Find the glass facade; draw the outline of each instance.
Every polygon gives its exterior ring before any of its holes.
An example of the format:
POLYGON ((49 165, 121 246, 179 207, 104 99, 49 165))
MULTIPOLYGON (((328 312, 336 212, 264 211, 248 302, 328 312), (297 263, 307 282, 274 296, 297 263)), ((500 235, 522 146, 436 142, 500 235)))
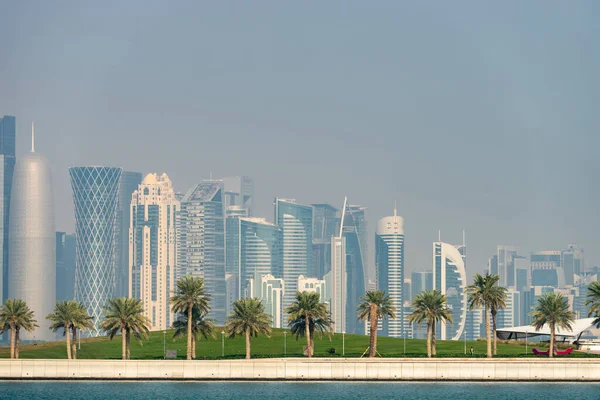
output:
POLYGON ((334 236, 339 236, 339 219, 336 208, 328 204, 313 204, 313 262, 314 276, 322 279, 331 269, 331 238, 334 236))
POLYGON ((64 232, 56 232, 56 300, 61 301, 74 300, 75 272, 75 261, 76 257, 75 242, 75 236, 67 234, 64 232))
POLYGON ((88 309, 88 313, 93 317, 96 330, 91 332, 92 335, 101 335, 99 325, 103 315, 103 308, 109 300, 116 296, 116 254, 117 209, 119 188, 121 180, 122 169, 113 167, 94 167, 73 167, 69 169, 75 208, 76 236, 76 256, 75 299, 83 303, 88 309))
POLYGON ((275 220, 280 229, 279 233, 278 242, 280 260, 277 266, 281 269, 274 274, 277 277, 283 277, 285 287, 284 308, 290 305, 294 300, 297 289, 297 280, 300 275, 308 275, 312 270, 312 237, 313 207, 297 204, 294 200, 275 198, 274 202, 275 210, 275 220))
POLYGON ((433 272, 413 272, 411 275, 411 296, 410 300, 414 299, 416 296, 424 291, 429 291, 433 289, 433 272))
POLYGON ((403 225, 404 221, 402 217, 396 215, 385 217, 378 221, 375 239, 375 243, 377 286, 379 290, 383 290, 390 296, 392 303, 396 309, 396 318, 382 321, 382 330, 383 335, 393 337, 404 337, 408 333, 405 328, 404 306, 403 308, 405 294, 403 290, 404 282, 404 234, 403 225))
POLYGON ((130 204, 132 200, 132 194, 138 187, 142 180, 142 174, 137 172, 122 171, 119 187, 117 209, 117 229, 115 238, 116 244, 116 285, 116 297, 128 296, 129 280, 129 236, 130 214, 130 204))
POLYGON ((366 239, 364 212, 365 208, 358 206, 354 206, 346 205, 343 220, 342 234, 346 242, 346 268, 347 280, 346 321, 346 329, 347 333, 365 334, 364 324, 358 320, 356 311, 360 297, 364 295, 366 290, 365 279, 365 269, 367 257, 365 249, 366 239))
POLYGON ((8 295, 8 230, 11 192, 14 169, 16 160, 15 156, 16 140, 16 119, 12 116, 4 116, 0 121, 0 214, 2 219, 0 221, 0 260, 2 263, 2 281, 0 285, 0 301, 4 302, 8 295))
POLYGON ((256 275, 260 276, 272 274, 277 270, 278 253, 277 242, 279 230, 277 226, 261 218, 227 217, 226 228, 226 272, 235 276, 236 284, 234 298, 238 299, 242 297, 243 288, 247 285, 247 281, 256 275))
POLYGON ((437 338, 443 340, 460 340, 465 330, 466 318, 467 314, 466 281, 466 274, 463 256, 457 247, 447 243, 439 242, 433 242, 433 279, 434 285, 433 289, 439 290, 446 295, 448 302, 448 306, 452 313, 453 324, 440 323, 436 327, 437 338))
POLYGON ((223 181, 205 181, 192 188, 181 200, 181 212, 179 216, 180 232, 178 276, 188 275, 203 278, 207 292, 212 297, 210 317, 216 319, 220 325, 224 322, 226 315, 225 246, 225 228, 223 194, 223 181))

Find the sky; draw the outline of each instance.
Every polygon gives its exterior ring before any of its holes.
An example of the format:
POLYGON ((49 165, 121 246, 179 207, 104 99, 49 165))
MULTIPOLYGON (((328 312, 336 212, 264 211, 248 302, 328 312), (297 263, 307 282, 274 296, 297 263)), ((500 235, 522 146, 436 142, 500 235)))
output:
POLYGON ((468 248, 468 275, 482 271, 499 244, 520 246, 523 253, 564 248, 572 242, 584 247, 589 267, 600 263, 598 159, 600 115, 600 45, 600 3, 593 1, 412 1, 205 2, 201 1, 0 1, 0 114, 17 116, 17 155, 29 150, 30 121, 36 123, 36 151, 46 154, 51 164, 54 183, 57 230, 74 231, 73 203, 67 167, 78 165, 110 165, 144 173, 167 172, 179 192, 210 176, 249 175, 255 179, 255 215, 273 219, 273 196, 295 198, 302 203, 330 203, 340 208, 346 195, 351 203, 366 206, 373 248, 376 220, 392 213, 394 201, 405 220, 405 263, 407 272, 431 269, 432 245, 441 230, 441 240, 458 244, 465 228, 468 248))

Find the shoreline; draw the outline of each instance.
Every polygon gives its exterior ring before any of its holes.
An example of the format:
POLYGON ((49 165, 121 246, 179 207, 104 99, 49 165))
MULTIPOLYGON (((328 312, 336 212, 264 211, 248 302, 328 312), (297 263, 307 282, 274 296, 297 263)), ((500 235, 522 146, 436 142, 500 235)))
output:
POLYGON ((162 381, 260 381, 293 382, 322 381, 326 382, 355 381, 396 381, 417 382, 438 381, 457 382, 472 381, 489 382, 499 381, 510 382, 600 382, 600 359, 521 359, 517 358, 495 359, 474 359, 464 358, 442 359, 392 358, 382 359, 328 359, 282 358, 276 359, 229 360, 192 360, 44 360, 38 359, 0 360, 0 380, 7 381, 162 381))

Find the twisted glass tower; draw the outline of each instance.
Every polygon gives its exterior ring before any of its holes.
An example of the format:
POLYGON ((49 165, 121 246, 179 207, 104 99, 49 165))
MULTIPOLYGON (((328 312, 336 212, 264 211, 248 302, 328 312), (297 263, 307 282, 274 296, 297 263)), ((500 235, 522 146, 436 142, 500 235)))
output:
POLYGON ((115 297, 116 287, 116 277, 115 273, 116 259, 117 203, 122 169, 111 167, 95 167, 73 167, 69 169, 71 180, 75 208, 76 230, 76 257, 75 298, 87 307, 89 314, 93 317, 96 330, 91 333, 95 335, 100 335, 99 324, 102 318, 102 308, 106 305, 108 300, 115 297))

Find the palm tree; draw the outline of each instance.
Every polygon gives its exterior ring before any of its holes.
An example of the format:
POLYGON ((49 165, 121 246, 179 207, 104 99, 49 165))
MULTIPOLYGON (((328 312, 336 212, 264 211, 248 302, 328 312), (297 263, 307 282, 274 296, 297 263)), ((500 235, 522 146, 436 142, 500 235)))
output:
POLYGON ((439 290, 433 290, 429 291, 425 291, 417 295, 413 301, 412 305, 413 311, 409 316, 409 322, 419 324, 426 322, 427 326, 427 352, 428 358, 436 354, 435 344, 434 339, 436 322, 453 322, 451 311, 448 307, 446 296, 442 294, 439 290))
POLYGON ((385 294, 385 292, 381 290, 376 290, 374 291, 367 291, 365 296, 361 297, 361 301, 358 306, 357 311, 359 320, 364 321, 368 319, 370 320, 370 337, 369 358, 373 358, 376 353, 378 323, 379 319, 396 318, 395 313, 396 309, 393 305, 390 296, 385 294))
MULTIPOLYGON (((69 300, 71 301, 60 301, 56 302, 53 313, 48 315, 46 319, 51 321, 50 329, 55 332, 60 329, 64 329, 65 339, 66 337, 67 357, 70 361, 72 357, 71 338, 71 328, 78 312, 78 308, 75 301, 69 300)), ((75 340, 75 336, 73 336, 73 341, 75 340)))
POLYGON ((71 327, 73 340, 72 345, 72 359, 77 359, 77 344, 76 346, 77 331, 83 331, 87 329, 90 330, 94 330, 93 317, 89 315, 87 309, 83 303, 79 302, 74 302, 76 303, 77 311, 71 327))
POLYGON ((567 299, 561 293, 544 293, 539 299, 534 311, 530 314, 533 318, 532 326, 538 330, 542 329, 544 325, 548 325, 550 330, 550 346, 549 357, 553 357, 556 329, 557 327, 564 330, 572 331, 572 324, 574 323, 575 315, 570 309, 567 299))
POLYGON ((144 311, 142 301, 132 298, 122 297, 109 300, 108 305, 104 307, 105 313, 104 319, 100 324, 100 328, 109 334, 111 341, 120 330, 122 343, 122 359, 126 360, 130 359, 130 339, 132 335, 139 340, 148 338, 150 322, 148 318, 143 315, 144 311))
POLYGON ((264 305, 261 300, 253 298, 244 298, 234 301, 232 311, 226 320, 225 327, 227 332, 227 336, 233 338, 237 335, 245 335, 246 345, 246 359, 251 359, 251 336, 257 337, 261 333, 270 338, 271 333, 272 317, 264 312, 265 310, 264 305))
MULTIPOLYGON (((490 328, 490 314, 494 303, 499 308, 499 301, 502 299, 501 305, 506 297, 506 289, 496 285, 499 280, 499 276, 497 275, 486 273, 485 277, 479 274, 475 275, 473 284, 467 287, 469 310, 476 308, 484 308, 484 312, 486 320, 487 357, 492 358, 492 344, 490 328)), ((495 318, 495 314, 492 316, 495 318)), ((494 328, 495 330, 495 321, 494 328)))
POLYGON ((596 328, 600 328, 600 282, 596 281, 591 283, 588 287, 588 292, 587 297, 588 299, 584 302, 585 306, 589 306, 588 315, 590 317, 595 317, 594 323, 596 328))
POLYGON ((320 302, 320 297, 319 293, 313 292, 298 292, 296 294, 296 300, 284 311, 289 314, 287 321, 290 327, 291 328, 301 322, 298 320, 304 318, 305 322, 304 325, 306 340, 307 338, 307 352, 309 359, 314 354, 314 348, 310 328, 313 321, 320 320, 321 325, 331 327, 331 320, 330 315, 325 304, 320 302))
POLYGON ((209 303, 211 298, 206 293, 203 279, 190 276, 184 276, 179 279, 176 284, 176 289, 170 299, 173 313, 186 313, 188 325, 187 332, 187 360, 191 360, 193 347, 192 335, 193 315, 193 308, 196 307, 201 314, 208 314, 210 307, 209 303))
POLYGON ((0 325, 2 332, 9 330, 11 331, 10 342, 10 358, 18 359, 19 355, 19 331, 22 329, 31 332, 37 327, 38 327, 37 322, 34 318, 34 313, 22 299, 7 299, 5 303, 0 309, 0 325))
MULTIPOLYGON (((196 343, 202 335, 206 340, 209 337, 215 338, 214 331, 215 329, 214 324, 215 320, 206 318, 206 314, 202 314, 197 307, 194 307, 192 313, 192 335, 193 339, 192 344, 192 358, 196 359, 196 343)), ((173 324, 173 328, 175 331, 173 337, 174 340, 187 334, 188 321, 187 314, 181 314, 173 324)))
MULTIPOLYGON (((313 351, 314 349, 314 341, 315 335, 322 339, 323 335, 327 334, 330 340, 331 340, 333 322, 329 314, 324 318, 314 318, 310 319, 309 327, 308 332, 309 330, 313 351)), ((304 316, 300 316, 289 323, 290 333, 295 336, 297 341, 301 337, 306 337, 306 325, 305 323, 306 319, 304 316)))
POLYGON ((493 348, 493 356, 497 355, 497 314, 499 310, 506 308, 507 289, 498 285, 494 285, 490 290, 489 295, 489 305, 492 322, 493 348))

